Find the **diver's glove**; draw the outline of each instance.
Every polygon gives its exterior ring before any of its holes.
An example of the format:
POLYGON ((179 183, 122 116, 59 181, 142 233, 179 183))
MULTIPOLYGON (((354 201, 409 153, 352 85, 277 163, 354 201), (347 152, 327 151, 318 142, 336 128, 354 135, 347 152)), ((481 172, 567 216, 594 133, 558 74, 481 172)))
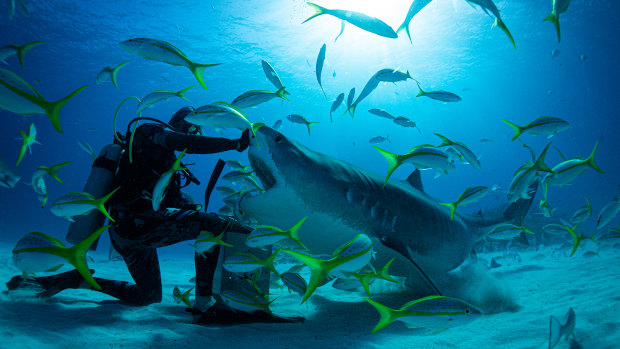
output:
POLYGON ((232 325, 254 323, 291 323, 302 322, 306 319, 302 317, 279 317, 264 311, 256 311, 252 313, 234 310, 225 304, 219 299, 215 304, 205 311, 203 312, 194 308, 189 308, 185 309, 192 314, 194 319, 193 323, 200 324, 227 325, 232 325))
MULTIPOLYGON (((64 273, 43 277, 37 277, 29 276, 25 278, 21 275, 14 276, 6 285, 9 292, 17 290, 30 290, 36 292, 36 296, 44 298, 52 296, 66 289, 75 289, 80 288, 84 280, 81 274, 76 270, 72 270, 64 273)), ((90 269, 91 274, 94 274, 94 270, 90 269)))
POLYGON ((247 149, 249 145, 250 141, 249 133, 249 129, 245 129, 247 130, 244 130, 241 136, 237 141, 237 145, 236 149, 239 153, 247 149))

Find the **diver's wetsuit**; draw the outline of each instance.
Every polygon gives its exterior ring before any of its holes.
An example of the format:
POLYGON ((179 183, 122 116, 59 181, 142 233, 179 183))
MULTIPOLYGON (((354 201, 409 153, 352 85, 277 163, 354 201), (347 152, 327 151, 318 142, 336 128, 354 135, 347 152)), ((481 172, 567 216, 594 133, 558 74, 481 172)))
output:
MULTIPOLYGON (((127 151, 121 159, 115 185, 121 188, 110 200, 110 214, 116 221, 109 230, 112 244, 124 259, 135 284, 99 278, 95 278, 104 293, 133 304, 143 305, 162 301, 162 286, 158 258, 156 248, 183 241, 196 239, 203 229, 217 235, 224 230, 249 233, 247 229, 233 221, 221 217, 212 213, 204 213, 197 210, 194 204, 189 202, 180 191, 180 174, 173 175, 166 194, 158 211, 153 211, 151 200, 148 196, 163 173, 171 168, 176 159, 175 152, 185 150, 190 154, 206 154, 238 149, 238 140, 190 135, 171 131, 163 126, 156 124, 143 124, 136 129, 133 144, 133 163, 129 162, 127 151)), ((211 295, 212 282, 219 253, 219 245, 212 252, 201 255, 195 254, 196 272, 196 295, 206 296, 211 295)))

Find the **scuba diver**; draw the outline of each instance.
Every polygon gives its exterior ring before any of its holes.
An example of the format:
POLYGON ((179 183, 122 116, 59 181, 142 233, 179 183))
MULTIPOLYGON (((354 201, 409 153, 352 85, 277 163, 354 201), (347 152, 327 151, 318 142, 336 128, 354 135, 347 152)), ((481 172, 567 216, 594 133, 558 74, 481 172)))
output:
MULTIPOLYGON (((251 230, 230 217, 223 217, 213 213, 202 212, 180 189, 191 182, 199 183, 189 170, 178 171, 172 177, 165 196, 158 210, 154 212, 150 196, 161 175, 170 169, 176 160, 175 151, 184 151, 188 154, 209 154, 232 150, 241 152, 247 149, 250 141, 249 130, 245 130, 239 139, 231 139, 201 136, 200 127, 188 123, 184 118, 195 108, 185 107, 177 111, 167 124, 152 118, 136 118, 129 123, 125 141, 133 137, 131 148, 126 146, 118 164, 118 170, 111 181, 111 188, 121 187, 108 202, 110 214, 114 219, 109 231, 112 246, 123 258, 135 283, 98 278, 93 278, 102 287, 101 292, 134 305, 146 305, 162 301, 162 287, 157 248, 198 238, 201 231, 207 230, 217 235, 225 230, 249 235, 251 230), (129 130, 132 123, 144 119, 156 122, 140 124, 130 136, 129 130), (185 185, 181 185, 181 176, 185 177, 185 185)), ((195 253, 196 285, 196 294, 193 312, 196 322, 240 323, 247 322, 287 322, 291 321, 268 314, 235 312, 227 306, 212 293, 214 275, 218 261, 220 246, 216 245, 211 252, 195 253)), ((7 284, 9 290, 26 287, 43 290, 36 294, 41 297, 50 297, 66 289, 93 289, 75 269, 64 273, 43 277, 30 277, 24 281, 22 276, 13 277, 7 284)), ((92 165, 115 170, 117 163, 102 156, 92 165)), ((123 141, 122 137, 117 134, 114 142, 123 141)))

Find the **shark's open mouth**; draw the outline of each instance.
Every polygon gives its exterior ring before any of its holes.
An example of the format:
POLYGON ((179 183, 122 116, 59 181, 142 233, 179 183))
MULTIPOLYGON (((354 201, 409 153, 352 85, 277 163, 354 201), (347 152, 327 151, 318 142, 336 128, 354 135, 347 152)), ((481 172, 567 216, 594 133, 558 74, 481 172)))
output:
POLYGON ((276 185, 276 180, 272 173, 270 169, 265 163, 265 162, 260 159, 255 157, 251 157, 250 160, 251 165, 257 175, 261 181, 262 185, 265 190, 269 190, 271 188, 276 185))

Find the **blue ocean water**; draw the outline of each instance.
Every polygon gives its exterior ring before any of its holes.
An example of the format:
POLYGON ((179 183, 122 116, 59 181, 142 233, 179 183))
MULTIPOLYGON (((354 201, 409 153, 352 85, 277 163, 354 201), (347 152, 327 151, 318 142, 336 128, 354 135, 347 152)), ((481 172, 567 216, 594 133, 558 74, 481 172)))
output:
MULTIPOLYGON (((391 143, 381 145, 392 152, 402 152, 419 143, 440 143, 434 132, 465 143, 481 158, 482 170, 459 165, 455 174, 434 179, 430 171, 424 174, 427 191, 440 199, 453 201, 466 186, 496 184, 507 190, 513 171, 529 158, 529 152, 518 142, 510 142, 512 131, 500 119, 522 124, 547 114, 567 120, 572 127, 550 139, 567 157, 588 156, 596 141, 600 141, 596 159, 605 175, 589 170, 571 186, 550 189, 550 202, 559 214, 569 215, 584 203, 587 195, 594 209, 599 209, 620 192, 617 146, 619 78, 618 59, 618 5, 612 1, 573 1, 568 11, 561 16, 562 42, 558 43, 553 24, 541 21, 552 9, 549 1, 499 1, 497 5, 517 44, 515 51, 502 30, 490 27, 494 19, 463 1, 434 1, 420 12, 411 23, 412 46, 402 32, 397 40, 381 37, 347 24, 343 35, 335 42, 341 21, 326 14, 301 25, 313 11, 302 1, 194 1, 70 2, 26 2, 31 14, 28 18, 19 12, 9 21, 7 5, 2 3, 1 44, 46 41, 26 54, 24 69, 13 56, 2 65, 29 81, 46 99, 57 100, 81 85, 90 85, 64 108, 61 119, 64 134, 55 133, 45 115, 23 117, 0 110, 4 124, 0 147, 3 161, 13 167, 20 147, 19 132, 35 122, 41 145, 35 145, 16 170, 23 180, 13 190, 2 189, 0 197, 0 229, 3 240, 12 241, 28 231, 39 230, 62 235, 68 222, 49 213, 49 207, 41 209, 32 188, 26 186, 35 167, 69 161, 73 163, 61 171, 65 186, 48 180, 51 202, 66 191, 80 191, 90 168, 91 157, 78 146, 78 141, 86 141, 97 151, 112 140, 112 116, 119 102, 127 96, 141 97, 156 89, 177 90, 194 85, 187 95, 194 107, 220 100, 229 101, 249 89, 273 89, 261 70, 261 58, 271 63, 292 95, 289 103, 276 100, 246 111, 251 122, 284 120, 283 132, 308 146, 380 173, 386 173, 385 161, 369 144, 370 137, 390 135, 391 143), (408 72, 427 89, 449 90, 464 98, 459 103, 444 103, 416 96, 418 89, 414 82, 382 83, 359 107, 353 120, 339 108, 330 124, 329 109, 336 96, 355 87, 358 94, 376 70, 393 67, 408 72), (135 37, 149 37, 169 41, 197 62, 225 64, 205 70, 208 91, 201 89, 189 70, 135 57, 122 50, 117 43, 135 37), (370 108, 381 108, 416 121, 423 134, 414 129, 401 127, 367 112, 370 108), (133 61, 118 73, 119 89, 108 82, 97 86, 95 76, 103 68, 129 60, 133 61), (323 42, 327 45, 325 66, 322 75, 327 101, 322 95, 315 76, 316 57, 323 42), (320 122, 309 137, 303 126, 289 123, 285 118, 290 113, 303 114, 308 120, 320 122)), ((405 17, 409 1, 325 1, 321 5, 370 13, 396 28, 405 17)), ((174 111, 190 102, 175 98, 147 110, 144 115, 167 121, 174 111)), ((205 184, 218 155, 192 156, 193 168, 205 184)), ((135 114, 130 102, 119 113, 118 127, 121 131, 135 114)), ((548 140, 543 136, 523 135, 522 139, 540 152, 548 140)), ((405 166, 396 172, 395 178, 405 178, 413 168, 405 166)), ((553 149, 547 161, 552 165, 562 160, 553 149)), ((196 198, 202 198, 203 187, 189 189, 196 198)), ((243 155, 231 152, 221 157, 243 159, 243 155)), ((237 132, 229 131, 224 135, 238 138, 237 132)), ((219 207, 216 194, 211 205, 219 207)))

